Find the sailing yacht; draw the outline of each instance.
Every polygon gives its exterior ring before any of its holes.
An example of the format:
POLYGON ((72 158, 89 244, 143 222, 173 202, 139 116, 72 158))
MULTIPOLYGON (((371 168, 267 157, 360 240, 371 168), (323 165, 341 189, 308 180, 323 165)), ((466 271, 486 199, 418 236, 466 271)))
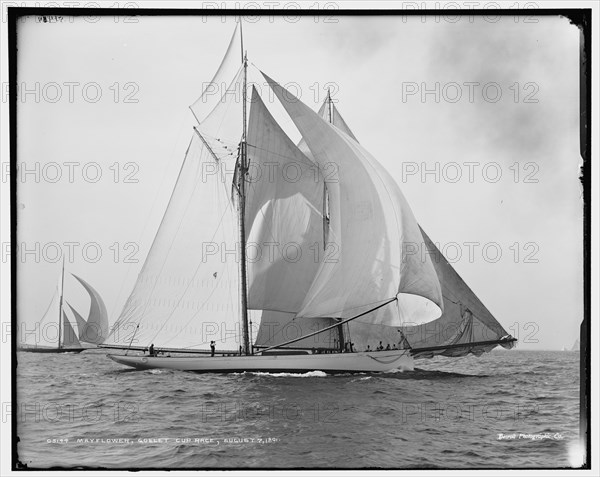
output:
POLYGON ((454 270, 419 225, 397 183, 376 159, 360 144, 329 97, 317 113, 263 72, 259 72, 302 138, 297 144, 286 134, 253 85, 248 98, 248 63, 239 22, 217 74, 191 109, 197 121, 173 193, 136 284, 103 347, 126 350, 124 354, 108 354, 112 361, 139 369, 157 368, 203 372, 265 371, 270 372, 371 372, 414 369, 415 357, 480 355, 499 345, 510 349, 516 340, 510 336, 454 270), (230 86, 215 100, 214 89, 224 82, 230 86), (260 321, 255 339, 253 321, 260 321), (160 353, 144 354, 151 346, 160 353), (208 351, 214 341, 217 352, 208 351), (236 52, 241 44, 241 63, 236 52), (428 253, 414 253, 424 247, 428 253))
POLYGON ((90 298, 90 309, 87 319, 83 318, 64 298, 64 281, 65 273, 63 260, 60 282, 47 309, 42 318, 37 324, 34 331, 23 330, 23 342, 18 346, 19 351, 42 353, 79 353, 93 345, 102 343, 108 334, 108 315, 103 300, 97 291, 88 283, 77 275, 71 274, 87 291, 90 298), (75 328, 67 315, 64 303, 68 306, 76 321, 75 328))

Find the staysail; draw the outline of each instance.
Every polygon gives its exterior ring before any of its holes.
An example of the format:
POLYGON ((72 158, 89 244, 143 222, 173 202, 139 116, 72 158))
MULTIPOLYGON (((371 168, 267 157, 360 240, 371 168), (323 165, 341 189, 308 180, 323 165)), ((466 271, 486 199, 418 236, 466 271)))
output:
POLYGON ((65 300, 65 301, 69 308, 76 321, 77 327, 77 334, 79 339, 82 340, 85 335, 86 331, 86 325, 87 325, 86 321, 69 302, 65 300))
POLYGON ((66 314, 63 309, 62 315, 63 323, 62 329, 63 331, 63 336, 61 344, 61 348, 78 348, 82 346, 66 314))
MULTIPOLYGON (((331 243, 338 247, 338 253, 334 260, 320 262, 316 277, 298 315, 304 317, 320 317, 347 318, 380 305, 402 293, 418 295, 442 307, 441 288, 430 260, 417 258, 407 253, 404 244, 422 241, 419 228, 407 203, 395 182, 371 155, 351 138, 330 125, 294 96, 265 75, 267 81, 307 143, 317 163, 323 168, 333 163, 338 170, 334 178, 325 179, 329 192, 331 243)), ((399 324, 394 307, 384 307, 370 317, 374 322, 399 324)))

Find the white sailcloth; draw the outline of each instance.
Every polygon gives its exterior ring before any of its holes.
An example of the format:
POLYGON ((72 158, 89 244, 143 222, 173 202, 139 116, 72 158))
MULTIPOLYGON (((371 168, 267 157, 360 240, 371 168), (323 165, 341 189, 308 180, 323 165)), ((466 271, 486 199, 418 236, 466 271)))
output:
POLYGON ((249 171, 247 178, 246 223, 248 256, 248 282, 249 308, 281 312, 298 313, 319 267, 319 257, 323 252, 323 224, 321 210, 323 199, 323 179, 318 169, 293 143, 282 130, 269 112, 254 87, 253 89, 247 141, 248 145, 249 171))
POLYGON ((211 340, 215 340, 219 349, 237 350, 240 342, 238 295, 239 279, 238 275, 239 247, 237 240, 236 213, 229 199, 231 183, 223 174, 218 163, 197 134, 194 134, 169 203, 149 253, 131 294, 104 344, 126 346, 147 346, 151 344, 166 348, 208 349, 211 340))
MULTIPOLYGON (((317 113, 322 118, 330 124, 334 125, 338 129, 345 133, 357 142, 358 141, 335 105, 329 94, 321 106, 317 113)), ((298 144, 298 148, 308 157, 314 161, 312 154, 304 138, 302 138, 298 144)))
MULTIPOLYGON (((415 309, 411 305, 409 295, 404 297, 404 302, 400 301, 398 305, 400 317, 404 325, 401 330, 406 342, 398 332, 398 328, 382 325, 373 328, 367 316, 349 323, 349 335, 364 347, 368 343, 381 341, 384 345, 388 343, 407 343, 416 349, 423 348, 440 348, 417 354, 421 357, 429 357, 439 354, 450 356, 463 356, 469 353, 480 354, 495 347, 490 345, 473 346, 470 344, 498 340, 508 334, 505 330, 462 279, 421 227, 421 231, 424 241, 415 249, 425 251, 430 256, 441 284, 444 298, 444 311, 441 317, 429 323, 421 324, 415 309)), ((331 116, 326 99, 319 111, 319 115, 348 135, 356 139, 349 127, 335 106, 331 105, 331 116)), ((505 344, 508 348, 513 345, 505 344)))
MULTIPOLYGON (((109 332, 108 314, 104 303, 100 295, 88 282, 74 274, 72 274, 86 290, 90 298, 90 308, 83 332, 80 329, 79 339, 86 342, 97 344, 103 343, 109 332)), ((79 319, 77 319, 78 324, 79 326, 79 319)))
POLYGON ((345 133, 357 142, 359 142, 343 118, 335 104, 329 95, 324 103, 321 106, 317 114, 329 123, 333 125, 340 130, 345 133))
POLYGON ((63 309, 62 316, 63 322, 62 329, 63 333, 63 337, 61 341, 61 348, 78 348, 82 346, 66 314, 63 309))
POLYGON ((75 319, 77 327, 77 334, 79 339, 82 340, 85 335, 86 329, 86 320, 77 311, 72 305, 65 300, 65 304, 66 303, 75 319))
MULTIPOLYGON (((478 355, 491 349, 496 345, 484 345, 476 346, 471 344, 496 341, 508 335, 506 331, 459 275, 423 230, 423 246, 427 251, 427 255, 431 256, 434 266, 442 284, 445 305, 444 312, 440 318, 432 322, 415 326, 408 319, 403 331, 412 348, 439 348, 422 354, 421 357, 428 357, 438 354, 449 356, 463 356, 470 353, 478 355)), ((507 347, 513 347, 513 343, 501 345, 507 347)))
POLYGON ((210 115, 218 104, 226 102, 227 93, 232 79, 240 68, 241 62, 240 36, 241 38, 240 24, 238 23, 235 28, 222 61, 214 76, 210 82, 203 85, 201 96, 189 107, 199 123, 210 115))
MULTIPOLYGON (((418 225, 406 201, 396 183, 371 155, 354 140, 329 124, 291 94, 265 75, 267 81, 307 143, 317 163, 324 168, 333 163, 337 171, 335 177, 325 179, 329 193, 330 213, 330 242, 337 247, 339 252, 335 259, 321 262, 317 275, 298 315, 308 317, 351 317, 394 298, 400 293, 420 295, 442 308, 443 304, 440 285, 431 261, 426 256, 424 260, 407 252, 406 244, 420 243, 422 239, 418 225)), ((394 307, 385 307, 371 317, 376 322, 400 324, 394 307)))

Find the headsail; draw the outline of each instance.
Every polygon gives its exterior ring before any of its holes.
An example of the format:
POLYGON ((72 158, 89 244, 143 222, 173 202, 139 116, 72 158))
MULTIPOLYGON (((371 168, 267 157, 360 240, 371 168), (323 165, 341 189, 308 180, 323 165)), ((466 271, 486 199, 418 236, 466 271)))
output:
POLYGON ((62 315, 63 325, 62 327, 63 331, 63 337, 61 346, 64 348, 74 348, 81 347, 80 342, 66 314, 63 309, 62 315))
POLYGON ((86 332, 86 325, 87 325, 86 321, 68 301, 66 301, 67 304, 72 313, 75 318, 77 325, 77 334, 79 339, 85 341, 83 338, 86 332))
MULTIPOLYGON (((267 81, 306 141, 317 163, 323 168, 332 163, 338 170, 333 180, 326 180, 330 195, 332 242, 340 249, 335 260, 321 262, 317 275, 299 313, 303 317, 349 317, 377 306, 402 293, 418 295, 442 307, 441 288, 430 260, 422 260, 407 253, 404 244, 422 241, 420 230, 408 205, 397 185, 389 175, 370 154, 350 137, 338 131, 291 94, 265 75, 267 81)), ((384 307, 371 318, 376 322, 390 321, 399 324, 393 307, 384 307)))
MULTIPOLYGON (((108 335, 109 329, 108 316, 106 307, 99 293, 86 281, 74 274, 72 274, 81 284, 86 290, 90 298, 90 309, 86 324, 83 330, 79 329, 79 339, 86 342, 97 344, 102 344, 108 335)), ((69 304, 69 306, 73 311, 79 327, 78 315, 69 304)))

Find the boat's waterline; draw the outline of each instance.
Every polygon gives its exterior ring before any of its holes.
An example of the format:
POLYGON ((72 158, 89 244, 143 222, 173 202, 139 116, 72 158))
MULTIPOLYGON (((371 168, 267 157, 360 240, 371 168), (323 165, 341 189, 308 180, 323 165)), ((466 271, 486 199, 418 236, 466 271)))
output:
POLYGON ((168 357, 132 356, 108 354, 109 358, 118 363, 140 369, 166 369, 197 372, 202 373, 219 373, 242 372, 246 371, 303 373, 311 371, 323 371, 329 373, 368 372, 382 372, 396 370, 410 371, 414 370, 414 361, 408 350, 392 350, 390 351, 325 354, 246 356, 218 357, 168 357))
POLYGON ((22 352, 45 353, 79 353, 85 350, 87 348, 62 348, 40 347, 33 347, 21 346, 23 347, 18 347, 18 351, 22 352))

